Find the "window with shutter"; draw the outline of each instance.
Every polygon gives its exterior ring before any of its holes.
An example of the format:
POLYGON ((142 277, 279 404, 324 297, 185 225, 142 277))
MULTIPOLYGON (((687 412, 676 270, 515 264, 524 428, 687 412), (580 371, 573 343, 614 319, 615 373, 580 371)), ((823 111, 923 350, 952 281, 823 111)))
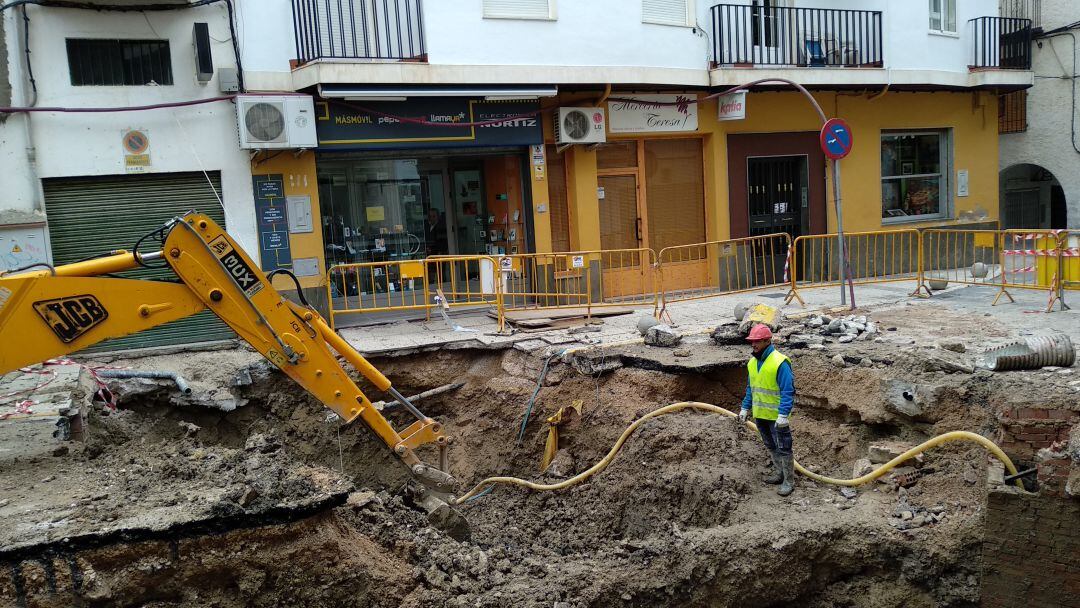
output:
POLYGON ((642 21, 646 23, 681 26, 694 26, 694 13, 693 0, 642 0, 642 21))
POLYGON ((552 20, 556 18, 555 5, 556 0, 483 0, 483 18, 527 19, 552 20))

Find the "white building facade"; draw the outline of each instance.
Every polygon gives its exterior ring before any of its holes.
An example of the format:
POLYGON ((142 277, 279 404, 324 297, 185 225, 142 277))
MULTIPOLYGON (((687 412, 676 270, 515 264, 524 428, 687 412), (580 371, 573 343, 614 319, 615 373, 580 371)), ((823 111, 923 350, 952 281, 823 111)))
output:
POLYGON ((1080 98, 1076 80, 1080 72, 1077 38, 1080 34, 1080 8, 1070 0, 1042 0, 1039 30, 1032 44, 1034 86, 1023 95, 1014 98, 1008 107, 1013 113, 1003 125, 1000 148, 1002 222, 1006 227, 1080 228, 1080 98))

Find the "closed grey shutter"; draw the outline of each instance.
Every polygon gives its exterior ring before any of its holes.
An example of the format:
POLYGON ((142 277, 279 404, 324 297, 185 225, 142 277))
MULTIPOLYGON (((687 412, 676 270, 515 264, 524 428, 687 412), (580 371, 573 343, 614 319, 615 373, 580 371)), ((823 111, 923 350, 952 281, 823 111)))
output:
MULTIPOLYGON (((120 249, 131 250, 138 239, 172 218, 193 210, 206 214, 224 227, 224 213, 203 173, 169 173, 91 178, 53 178, 43 180, 48 225, 54 264, 62 265, 120 249)), ((231 329, 208 310, 194 316, 169 323, 147 331, 100 343, 87 350, 96 352, 221 340, 236 337, 231 329)), ((126 278, 172 280, 178 277, 168 269, 139 269, 120 275, 126 278)), ((160 245, 154 237, 140 245, 140 252, 147 253, 159 249, 160 245)), ((220 192, 220 172, 209 172, 213 188, 220 192)))

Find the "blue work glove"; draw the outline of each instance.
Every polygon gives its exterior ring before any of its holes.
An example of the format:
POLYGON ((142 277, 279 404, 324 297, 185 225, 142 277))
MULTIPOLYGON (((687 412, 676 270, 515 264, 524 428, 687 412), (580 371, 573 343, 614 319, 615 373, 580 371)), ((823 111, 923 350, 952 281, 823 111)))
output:
POLYGON ((784 415, 779 415, 776 421, 776 426, 786 428, 789 426, 789 421, 788 416, 784 415))
POLYGON ((748 418, 749 410, 747 409, 741 409, 738 418, 740 424, 745 424, 748 418))

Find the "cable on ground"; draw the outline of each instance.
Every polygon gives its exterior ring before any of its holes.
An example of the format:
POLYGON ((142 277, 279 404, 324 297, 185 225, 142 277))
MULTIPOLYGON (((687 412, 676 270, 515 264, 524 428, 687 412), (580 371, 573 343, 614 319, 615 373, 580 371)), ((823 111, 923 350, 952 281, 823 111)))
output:
MULTIPOLYGON (((687 409, 694 409, 735 418, 737 414, 715 405, 699 402, 678 402, 651 411, 629 425, 620 436, 606 456, 591 467, 575 476, 555 484, 541 484, 514 477, 498 476, 484 479, 461 497, 452 500, 450 504, 461 504, 475 497, 487 486, 498 484, 516 485, 535 491, 551 491, 564 489, 581 483, 605 469, 613 460, 629 437, 649 419, 687 409)), ((873 481, 907 460, 929 449, 949 441, 965 440, 978 443, 1004 464, 1010 476, 1019 473, 1009 457, 993 442, 975 433, 964 431, 952 431, 940 435, 912 448, 869 473, 853 479, 833 478, 811 472, 795 461, 795 469, 812 480, 826 484, 853 487, 873 481)), ((756 425, 748 421, 745 426, 756 431, 756 425)), ((1023 488, 1022 481, 1015 479, 1016 486, 1023 488)))

